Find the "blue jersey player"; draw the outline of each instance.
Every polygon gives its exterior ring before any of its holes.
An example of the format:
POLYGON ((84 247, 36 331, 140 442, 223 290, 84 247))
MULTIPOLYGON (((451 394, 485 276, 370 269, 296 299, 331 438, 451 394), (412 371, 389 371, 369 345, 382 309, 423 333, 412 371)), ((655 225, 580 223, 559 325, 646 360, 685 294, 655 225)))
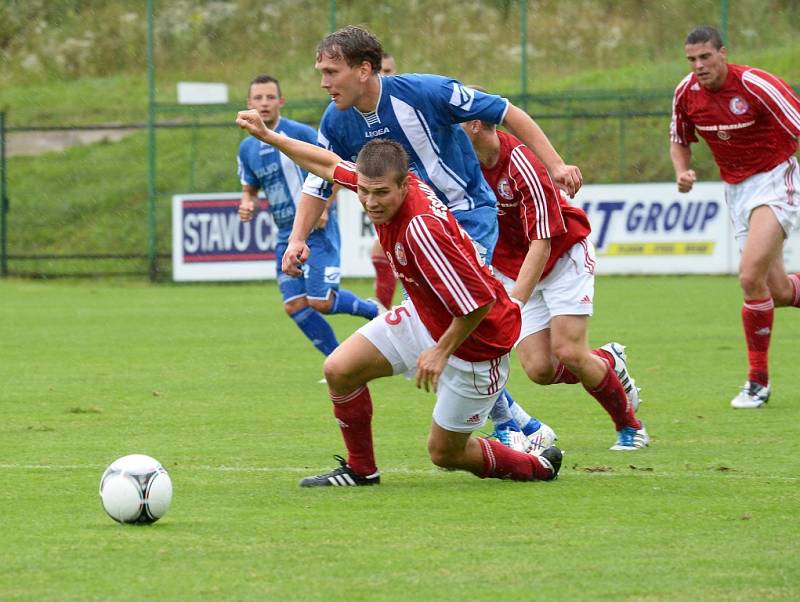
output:
MULTIPOLYGON (((284 272, 278 264, 277 269, 278 284, 286 312, 320 352, 327 356, 339 345, 332 328, 321 314, 347 313, 371 319, 377 315, 378 307, 374 302, 361 299, 349 291, 340 288, 340 240, 335 207, 331 198, 307 239, 313 256, 303 267, 302 273, 293 275, 284 272)), ((241 221, 250 221, 257 206, 259 189, 263 190, 278 230, 276 256, 280 258, 285 252, 295 217, 296 205, 306 173, 275 148, 250 136, 240 144, 238 155, 238 171, 243 190, 239 213, 241 221)), ((248 94, 248 108, 258 110, 267 127, 286 136, 316 144, 317 132, 309 126, 281 117, 280 110, 285 101, 281 94, 278 79, 263 74, 251 82, 248 94)))
MULTIPOLYGON (((407 74, 392 76, 379 76, 383 50, 379 41, 365 29, 349 26, 327 36, 318 46, 315 67, 321 74, 321 85, 333 100, 324 113, 320 127, 319 144, 352 161, 364 144, 375 138, 389 138, 401 144, 409 155, 411 170, 428 183, 478 245, 479 250, 489 262, 498 234, 495 196, 484 179, 470 142, 458 124, 475 119, 505 126, 538 155, 556 182, 572 196, 583 183, 579 168, 565 164, 542 131, 529 115, 505 99, 468 88, 456 80, 435 75, 407 74)), ((323 209, 330 192, 327 184, 312 175, 306 180, 294 227, 283 261, 283 268, 290 271, 309 255, 303 241, 323 209)), ((543 431, 539 422, 528 415, 504 393, 518 423, 538 446, 543 431)))

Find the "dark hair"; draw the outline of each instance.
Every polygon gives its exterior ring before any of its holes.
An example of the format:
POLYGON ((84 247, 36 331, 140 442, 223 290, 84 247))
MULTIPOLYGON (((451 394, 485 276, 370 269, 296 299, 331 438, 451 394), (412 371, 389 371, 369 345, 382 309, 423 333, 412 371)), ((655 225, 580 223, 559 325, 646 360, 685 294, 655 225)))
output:
POLYGON ((332 59, 342 58, 350 67, 356 67, 366 60, 372 67, 373 74, 380 72, 383 49, 379 40, 365 29, 354 26, 347 26, 332 33, 325 37, 317 47, 316 60, 320 60, 323 54, 332 59))
POLYGON ((367 143, 358 154, 356 161, 356 168, 359 173, 370 178, 379 178, 395 173, 395 180, 399 184, 404 180, 408 172, 409 157, 404 148, 397 142, 387 139, 376 139, 367 143))
POLYGON ((724 44, 720 32, 715 28, 708 26, 699 26, 690 32, 687 37, 685 43, 687 45, 701 44, 703 43, 710 42, 718 51, 724 44))
POLYGON ((253 79, 250 83, 248 89, 248 98, 250 97, 250 93, 253 85, 258 84, 274 83, 277 88, 279 98, 282 96, 279 81, 275 77, 268 75, 262 74, 253 79))
POLYGON ((382 54, 382 59, 394 58, 393 57, 393 55, 391 53, 387 52, 384 51, 382 54))

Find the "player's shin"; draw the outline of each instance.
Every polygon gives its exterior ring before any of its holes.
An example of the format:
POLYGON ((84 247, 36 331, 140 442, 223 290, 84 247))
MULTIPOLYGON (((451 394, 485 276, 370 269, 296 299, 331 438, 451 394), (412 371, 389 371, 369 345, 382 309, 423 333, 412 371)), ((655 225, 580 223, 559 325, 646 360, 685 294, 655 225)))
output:
POLYGON ((606 364, 606 372, 602 381, 594 388, 583 386, 587 391, 596 399, 611 417, 617 431, 625 427, 641 428, 641 422, 635 417, 634 408, 628 401, 624 388, 614 370, 606 364))
POLYGON ((792 294, 790 305, 794 307, 800 307, 800 273, 793 273, 788 276, 789 281, 791 286, 792 294))
POLYGON ((759 300, 746 300, 742 309, 742 321, 747 345, 749 368, 748 381, 764 386, 769 385, 768 370, 768 352, 771 339, 771 333, 774 315, 774 304, 771 298, 759 300))
POLYGON ((340 428, 348 452, 347 463, 357 475, 364 476, 377 472, 375 461, 371 425, 373 409, 369 388, 365 385, 347 394, 341 395, 330 393, 334 415, 340 428))
POLYGON ((497 441, 481 438, 473 438, 481 447, 483 459, 483 466, 481 472, 474 473, 481 478, 497 478, 523 481, 538 480, 550 480, 555 476, 552 467, 535 456, 509 449, 497 441))
POLYGON ((351 292, 345 289, 340 289, 337 291, 333 291, 334 298, 330 314, 339 314, 343 313, 360 316, 370 320, 376 317, 379 313, 379 309, 376 303, 372 301, 363 299, 351 292))
POLYGON ((305 307, 300 310, 289 315, 304 334, 320 352, 327 356, 339 345, 334 332, 330 325, 321 314, 310 307, 305 307))
POLYGON ((501 394, 501 399, 505 399, 508 405, 509 412, 526 436, 529 436, 536 432, 541 426, 541 422, 536 418, 527 413, 513 398, 505 387, 501 394))

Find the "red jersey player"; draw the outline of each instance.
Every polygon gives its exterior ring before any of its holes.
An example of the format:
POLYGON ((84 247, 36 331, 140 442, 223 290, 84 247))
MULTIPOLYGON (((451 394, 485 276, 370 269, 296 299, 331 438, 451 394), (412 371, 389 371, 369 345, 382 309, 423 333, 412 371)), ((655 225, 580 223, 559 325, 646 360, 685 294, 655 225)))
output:
POLYGON ((649 437, 644 427, 634 414, 639 402, 638 390, 627 369, 624 347, 616 342, 591 351, 587 342, 588 320, 593 308, 594 276, 594 250, 587 238, 590 232, 589 220, 582 210, 569 204, 556 188, 541 161, 513 135, 497 131, 494 124, 474 120, 462 124, 475 149, 483 174, 496 196, 498 205, 499 236, 492 263, 498 277, 513 299, 518 299, 522 307, 522 327, 516 352, 528 376, 540 385, 580 382, 611 416, 618 434, 616 444, 610 448, 616 451, 636 450, 649 445, 649 437))
MULTIPOLYGON (((472 438, 470 433, 484 424, 509 374, 509 353, 519 332, 521 317, 518 309, 481 261, 472 242, 437 196, 408 169, 408 157, 399 143, 381 138, 364 145, 354 166, 326 149, 279 135, 266 128, 257 111, 240 111, 236 123, 258 139, 276 147, 307 171, 355 191, 377 231, 381 243, 411 299, 372 321, 341 344, 325 361, 324 367, 335 415, 348 451, 348 458, 329 473, 302 479, 301 486, 357 486, 379 484, 371 433, 372 403, 367 383, 374 379, 415 370, 417 386, 437 393, 428 448, 433 463, 444 468, 466 470, 478 476, 524 480, 552 480, 558 473, 562 456, 559 448, 549 447, 540 457, 511 449, 495 440, 472 438)), ((298 258, 286 254, 284 264, 298 258)))
POLYGON ((696 131, 707 141, 725 183, 725 194, 740 251, 739 279, 744 297, 742 317, 749 361, 748 377, 741 391, 730 403, 735 409, 761 408, 769 400, 770 390, 767 359, 775 307, 800 305, 800 274, 786 274, 782 251, 785 239, 800 221, 800 179, 796 154, 800 132, 800 99, 783 80, 765 71, 727 62, 727 51, 717 30, 710 27, 697 27, 686 38, 685 51, 692 70, 676 87, 670 133, 671 145, 670 152, 679 192, 689 192, 697 178, 691 167, 691 143, 698 141, 696 131))

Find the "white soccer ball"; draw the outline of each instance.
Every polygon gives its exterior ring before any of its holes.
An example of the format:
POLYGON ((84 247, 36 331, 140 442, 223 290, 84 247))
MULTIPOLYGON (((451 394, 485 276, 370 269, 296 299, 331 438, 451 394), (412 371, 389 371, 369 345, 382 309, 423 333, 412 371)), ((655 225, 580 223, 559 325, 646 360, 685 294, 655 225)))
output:
POLYGON ((99 492, 103 507, 110 517, 120 523, 136 524, 155 522, 165 514, 171 502, 172 496, 172 482, 167 472, 158 461, 148 455, 132 454, 117 459, 106 469, 101 478, 99 492))

